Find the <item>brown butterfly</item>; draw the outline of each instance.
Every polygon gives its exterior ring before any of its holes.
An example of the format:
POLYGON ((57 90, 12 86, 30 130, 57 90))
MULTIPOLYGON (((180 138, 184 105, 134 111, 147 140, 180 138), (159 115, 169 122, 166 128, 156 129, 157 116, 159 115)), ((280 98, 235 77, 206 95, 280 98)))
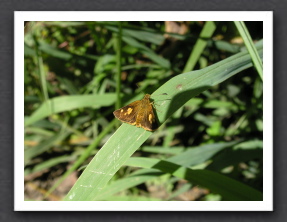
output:
POLYGON ((114 111, 113 113, 115 117, 119 119, 120 121, 133 125, 137 126, 149 131, 153 131, 157 129, 158 127, 158 123, 157 123, 155 115, 153 111, 153 106, 151 102, 150 101, 150 95, 146 94, 142 100, 138 100, 133 102, 130 104, 119 109, 114 111))

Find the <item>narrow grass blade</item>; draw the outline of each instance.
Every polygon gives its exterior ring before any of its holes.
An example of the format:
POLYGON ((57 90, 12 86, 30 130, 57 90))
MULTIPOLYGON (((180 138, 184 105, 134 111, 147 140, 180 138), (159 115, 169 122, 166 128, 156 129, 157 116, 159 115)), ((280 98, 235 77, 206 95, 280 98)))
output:
POLYGON ((236 21, 234 22, 239 32, 243 39, 247 49, 249 52, 255 67, 262 80, 263 78, 263 66, 262 61, 258 53, 250 35, 248 30, 243 21, 236 21))
POLYGON ((215 23, 212 21, 208 21, 204 26, 200 34, 200 36, 196 43, 184 68, 183 73, 188 72, 192 70, 199 59, 202 53, 206 46, 208 41, 205 39, 210 39, 214 32, 216 28, 215 23))
POLYGON ((25 122, 25 126, 31 125, 32 124, 37 121, 56 113, 73 110, 74 109, 86 107, 94 107, 109 106, 115 103, 116 95, 114 94, 106 94, 102 95, 90 95, 68 96, 63 96, 50 99, 43 103, 25 122))

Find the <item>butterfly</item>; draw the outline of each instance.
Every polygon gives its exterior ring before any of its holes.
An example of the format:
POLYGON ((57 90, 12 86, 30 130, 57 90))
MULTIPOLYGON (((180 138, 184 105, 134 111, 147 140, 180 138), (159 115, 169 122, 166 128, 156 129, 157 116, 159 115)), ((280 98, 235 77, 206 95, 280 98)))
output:
POLYGON ((131 103, 130 104, 119 109, 114 111, 113 113, 116 118, 125 123, 126 123, 137 126, 149 131, 153 131, 157 129, 158 128, 158 124, 153 110, 153 106, 151 101, 150 100, 150 95, 146 94, 142 100, 138 100, 131 103))

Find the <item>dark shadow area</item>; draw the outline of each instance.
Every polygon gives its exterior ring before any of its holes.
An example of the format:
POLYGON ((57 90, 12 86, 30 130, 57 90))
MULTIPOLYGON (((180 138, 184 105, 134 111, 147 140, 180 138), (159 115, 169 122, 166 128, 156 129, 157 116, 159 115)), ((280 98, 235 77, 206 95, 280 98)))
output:
MULTIPOLYGON (((201 86, 203 87, 199 87, 192 89, 186 90, 182 92, 177 93, 174 97, 172 97, 170 102, 168 106, 168 112, 167 110, 166 115, 164 118, 165 121, 168 118, 176 111, 181 107, 188 101, 202 92, 206 90, 212 86, 201 86)), ((178 83, 175 85, 174 86, 174 90, 179 90, 179 88, 183 87, 184 83, 185 85, 184 80, 182 83, 178 83)))

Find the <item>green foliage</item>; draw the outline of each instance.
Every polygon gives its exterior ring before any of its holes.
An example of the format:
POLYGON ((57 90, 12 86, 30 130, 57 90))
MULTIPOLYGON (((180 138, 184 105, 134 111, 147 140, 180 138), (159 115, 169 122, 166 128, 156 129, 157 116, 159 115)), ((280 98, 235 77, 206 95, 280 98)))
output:
MULTIPOLYGON (((35 174, 51 174, 61 167, 62 172, 57 182, 47 188, 45 197, 56 190, 61 182, 74 172, 81 166, 85 166, 81 175, 70 191, 62 194, 64 200, 173 200, 199 187, 209 193, 196 198, 202 200, 262 200, 262 154, 263 90, 260 70, 254 69, 251 57, 243 44, 234 44, 233 39, 239 37, 233 22, 195 22, 173 23, 186 32, 166 32, 167 23, 159 22, 30 22, 26 24, 25 47, 25 176, 32 179, 35 174), (152 94, 157 117, 161 126, 156 132, 149 132, 131 125, 124 124, 116 130, 119 125, 111 113, 120 106, 142 98, 145 93, 152 94), (151 193, 151 187, 160 187, 165 193, 164 198, 151 193), (183 187, 178 186, 185 180, 183 187)), ((263 57, 262 40, 253 45, 250 38, 257 65, 263 57)), ((257 40, 262 39, 262 29, 255 33, 247 33, 257 40)), ((248 26, 253 24, 247 22, 243 32, 248 32, 248 26)), ((45 182, 47 178, 39 176, 38 180, 45 182)))

